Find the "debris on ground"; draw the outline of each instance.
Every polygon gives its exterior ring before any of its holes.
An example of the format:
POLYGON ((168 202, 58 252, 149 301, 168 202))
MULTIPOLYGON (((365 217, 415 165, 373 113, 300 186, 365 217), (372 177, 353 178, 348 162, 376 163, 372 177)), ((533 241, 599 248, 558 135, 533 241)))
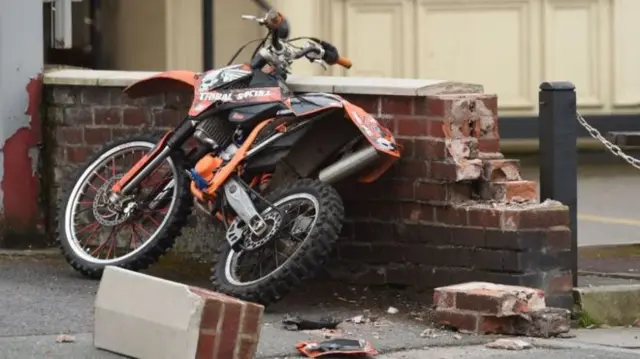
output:
POLYGON ((377 355, 378 351, 372 346, 372 344, 364 340, 344 339, 333 339, 320 342, 312 341, 296 343, 296 347, 299 352, 304 355, 312 358, 331 355, 332 356, 340 355, 342 357, 346 355, 360 356, 365 355, 377 355))
POLYGON ((425 338, 431 338, 431 339, 439 337, 443 335, 444 333, 441 332, 434 328, 427 328, 421 332, 420 337, 425 338))
POLYGON ((76 341, 74 340, 76 340, 74 336, 65 334, 61 334, 56 337, 56 342, 59 343, 71 343, 76 341))
POLYGON ((318 330, 304 330, 303 332, 306 334, 314 335, 322 337, 324 339, 342 338, 345 334, 342 330, 338 329, 320 329, 318 330))
POLYGON ((391 314, 395 314, 399 313, 399 310, 397 308, 393 307, 390 306, 387 311, 387 313, 391 314))
POLYGON ((336 329, 338 325, 342 322, 342 320, 329 316, 323 316, 319 318, 315 319, 304 318, 297 316, 285 315, 282 321, 285 329, 293 331, 306 330, 336 329))
POLYGON ((348 322, 350 322, 356 324, 364 324, 373 323, 377 321, 379 317, 370 314, 367 310, 366 314, 360 315, 355 316, 346 320, 348 322))
POLYGON ((515 339, 498 339, 498 340, 488 343, 485 346, 488 348, 496 349, 513 350, 521 350, 533 348, 530 343, 523 340, 515 339))
POLYGON ((453 329, 462 332, 469 332, 477 334, 495 334, 520 335, 534 337, 556 337, 570 331, 570 311, 560 308, 547 308, 545 302, 545 296, 543 291, 538 289, 481 282, 469 282, 435 289, 434 298, 435 309, 434 314, 434 321, 436 325, 453 329))

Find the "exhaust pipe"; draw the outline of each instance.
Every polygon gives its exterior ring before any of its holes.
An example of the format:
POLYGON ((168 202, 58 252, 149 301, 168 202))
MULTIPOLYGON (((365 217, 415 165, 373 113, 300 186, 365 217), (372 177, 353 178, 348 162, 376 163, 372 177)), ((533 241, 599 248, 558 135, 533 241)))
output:
POLYGON ((336 162, 321 170, 318 176, 318 179, 326 183, 333 184, 354 174, 366 168, 379 158, 378 152, 374 147, 369 145, 363 149, 359 150, 336 162))

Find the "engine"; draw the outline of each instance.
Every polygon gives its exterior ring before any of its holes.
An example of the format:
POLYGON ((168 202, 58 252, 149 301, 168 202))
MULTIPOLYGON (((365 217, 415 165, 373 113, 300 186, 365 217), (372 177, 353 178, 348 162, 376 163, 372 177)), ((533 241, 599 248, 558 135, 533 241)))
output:
POLYGON ((220 151, 227 148, 231 144, 234 142, 234 138, 237 134, 233 124, 225 119, 216 117, 208 118, 202 121, 196 126, 196 130, 194 134, 194 137, 204 144, 209 145, 213 151, 220 151))

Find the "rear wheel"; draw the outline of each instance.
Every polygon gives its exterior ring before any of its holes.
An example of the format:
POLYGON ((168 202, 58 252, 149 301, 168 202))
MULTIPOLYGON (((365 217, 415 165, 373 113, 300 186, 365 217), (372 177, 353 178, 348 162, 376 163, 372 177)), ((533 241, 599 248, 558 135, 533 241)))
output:
POLYGON ((304 179, 295 182, 268 195, 267 200, 275 205, 283 215, 275 216, 276 211, 268 209, 263 212, 263 217, 268 224, 277 226, 275 231, 268 230, 264 233, 271 238, 252 238, 245 236, 245 245, 252 250, 233 250, 226 241, 218 248, 213 268, 211 280, 216 290, 241 299, 268 305, 278 301, 304 280, 313 277, 330 256, 341 230, 344 213, 342 200, 335 189, 317 180, 304 179))
POLYGON ((63 202, 58 215, 58 232, 61 250, 69 264, 77 271, 88 277, 99 279, 105 267, 111 265, 134 270, 144 269, 154 263, 172 247, 182 228, 186 224, 193 205, 184 172, 178 159, 169 157, 152 173, 139 186, 126 200, 122 206, 115 207, 108 200, 111 186, 120 178, 145 154, 154 147, 159 139, 158 135, 138 135, 108 143, 72 175, 72 180, 63 189, 62 197, 63 202))

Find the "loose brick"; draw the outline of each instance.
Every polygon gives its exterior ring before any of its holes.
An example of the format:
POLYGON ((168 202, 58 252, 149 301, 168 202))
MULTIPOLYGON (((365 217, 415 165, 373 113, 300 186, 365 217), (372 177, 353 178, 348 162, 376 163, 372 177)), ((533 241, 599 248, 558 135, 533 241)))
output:
POLYGON ((486 181, 498 182, 511 181, 518 181, 522 180, 520 169, 519 160, 505 159, 494 159, 492 160, 487 160, 483 161, 483 174, 482 178, 486 181))
POLYGON ((554 337, 569 332, 571 327, 570 312, 569 310, 561 308, 545 308, 529 313, 530 321, 523 318, 517 318, 513 327, 514 331, 511 333, 504 333, 506 334, 521 335, 531 337, 540 337, 545 338, 554 337))
POLYGON ((433 316, 433 320, 436 325, 450 328, 454 328, 459 331, 463 332, 476 333, 478 329, 478 327, 481 317, 474 313, 458 311, 454 309, 436 309, 433 316))
POLYGON ((518 316, 504 317, 497 317, 489 315, 483 315, 468 311, 463 311, 451 309, 441 309, 435 311, 434 316, 434 321, 437 325, 454 328, 462 332, 467 332, 477 334, 494 334, 513 335, 546 338, 569 332, 570 326, 569 311, 565 309, 555 308, 545 308, 529 312, 530 320, 518 316))
POLYGON ((433 303, 439 310, 446 309, 456 309, 456 297, 455 293, 447 292, 435 291, 433 297, 433 303))
POLYGON ((482 188, 480 192, 482 199, 496 201, 505 203, 508 202, 527 202, 536 201, 538 197, 537 194, 537 182, 521 180, 520 181, 498 182, 485 182, 482 184, 482 188))
POLYGON ((472 282, 438 288, 435 289, 439 296, 448 293, 447 295, 455 295, 455 309, 462 311, 471 311, 477 314, 486 314, 500 317, 524 314, 534 310, 545 308, 545 300, 543 291, 531 288, 501 285, 492 283, 482 282, 472 282))

